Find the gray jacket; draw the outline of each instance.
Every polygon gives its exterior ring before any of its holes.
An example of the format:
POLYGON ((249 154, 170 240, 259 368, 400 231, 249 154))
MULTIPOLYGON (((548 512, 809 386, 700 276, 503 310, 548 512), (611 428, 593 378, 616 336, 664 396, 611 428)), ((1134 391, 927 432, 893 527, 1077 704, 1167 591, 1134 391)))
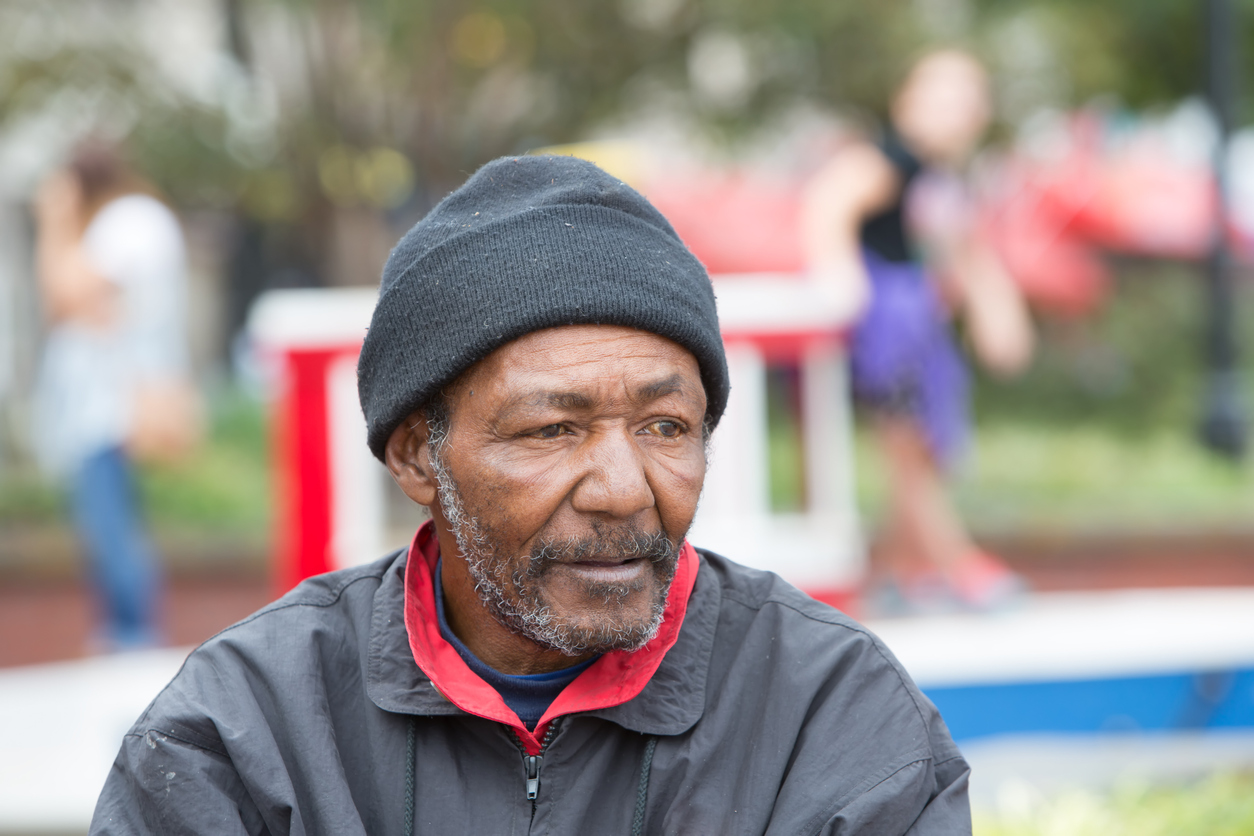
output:
POLYGON ((200 646, 127 734, 97 806, 90 833, 403 834, 970 834, 966 765, 936 711, 877 638, 848 617, 805 596, 778 578, 705 552, 678 639, 639 696, 611 708, 561 717, 553 724, 540 757, 528 757, 506 726, 466 713, 441 696, 414 662, 402 617, 405 551, 370 565, 319 576, 200 646))

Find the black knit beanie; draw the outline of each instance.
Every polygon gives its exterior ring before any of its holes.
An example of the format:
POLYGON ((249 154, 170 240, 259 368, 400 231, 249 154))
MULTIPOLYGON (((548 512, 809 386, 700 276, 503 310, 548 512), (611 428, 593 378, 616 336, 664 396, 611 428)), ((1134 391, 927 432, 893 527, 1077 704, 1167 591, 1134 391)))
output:
POLYGON ((372 453, 383 461, 386 443, 396 426, 469 367, 509 341, 541 329, 572 324, 603 324, 633 327, 669 338, 689 350, 698 362, 707 396, 707 421, 716 425, 726 406, 729 382, 712 287, 704 267, 686 248, 665 218, 642 195, 589 162, 569 157, 527 156, 499 159, 484 166, 408 232, 392 252, 384 269, 380 296, 358 360, 358 386, 372 453))

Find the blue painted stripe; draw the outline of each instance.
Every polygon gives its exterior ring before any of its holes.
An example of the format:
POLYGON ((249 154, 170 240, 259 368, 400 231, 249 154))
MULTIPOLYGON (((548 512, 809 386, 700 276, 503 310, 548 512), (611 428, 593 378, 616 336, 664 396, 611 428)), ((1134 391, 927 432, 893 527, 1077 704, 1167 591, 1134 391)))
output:
POLYGON ((1172 731, 1245 727, 1254 728, 1254 668, 1118 678, 1059 680, 923 688, 938 708, 956 739, 963 740, 1007 733, 1055 732, 1078 733, 1130 731, 1172 731))

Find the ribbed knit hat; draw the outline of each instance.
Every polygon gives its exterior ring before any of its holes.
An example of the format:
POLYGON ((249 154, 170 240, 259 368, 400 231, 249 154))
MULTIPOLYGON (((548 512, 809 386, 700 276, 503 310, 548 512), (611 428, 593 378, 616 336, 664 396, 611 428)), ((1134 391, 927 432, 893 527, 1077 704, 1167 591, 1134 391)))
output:
POLYGON ((667 337, 689 350, 698 362, 707 396, 707 417, 713 427, 726 409, 729 381, 712 286, 704 267, 686 248, 665 218, 642 195, 589 162, 569 157, 527 156, 498 159, 484 166, 408 232, 392 252, 384 268, 380 296, 358 362, 358 385, 371 451, 382 461, 387 441, 397 424, 475 363, 508 342, 540 329, 573 324, 603 324, 633 327, 667 337))

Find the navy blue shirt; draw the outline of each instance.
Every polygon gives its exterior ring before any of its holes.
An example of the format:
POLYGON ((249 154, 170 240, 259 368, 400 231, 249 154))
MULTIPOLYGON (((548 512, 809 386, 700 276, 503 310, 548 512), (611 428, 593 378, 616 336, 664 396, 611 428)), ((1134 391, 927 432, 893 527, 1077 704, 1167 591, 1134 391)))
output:
POLYGON ((864 219, 859 230, 860 244, 887 261, 895 263, 917 263, 917 252, 906 225, 905 206, 907 192, 912 183, 924 170, 924 165, 905 145, 895 133, 889 132, 877 147, 892 166, 899 179, 899 185, 893 201, 885 208, 864 219))
POLYGON ((443 638, 453 646, 472 671, 495 689, 528 729, 533 731, 546 710, 566 686, 593 663, 599 656, 560 670, 547 673, 527 675, 510 675, 499 672, 479 659, 454 635, 446 620, 443 597, 440 560, 434 574, 435 598, 439 629, 443 638))

